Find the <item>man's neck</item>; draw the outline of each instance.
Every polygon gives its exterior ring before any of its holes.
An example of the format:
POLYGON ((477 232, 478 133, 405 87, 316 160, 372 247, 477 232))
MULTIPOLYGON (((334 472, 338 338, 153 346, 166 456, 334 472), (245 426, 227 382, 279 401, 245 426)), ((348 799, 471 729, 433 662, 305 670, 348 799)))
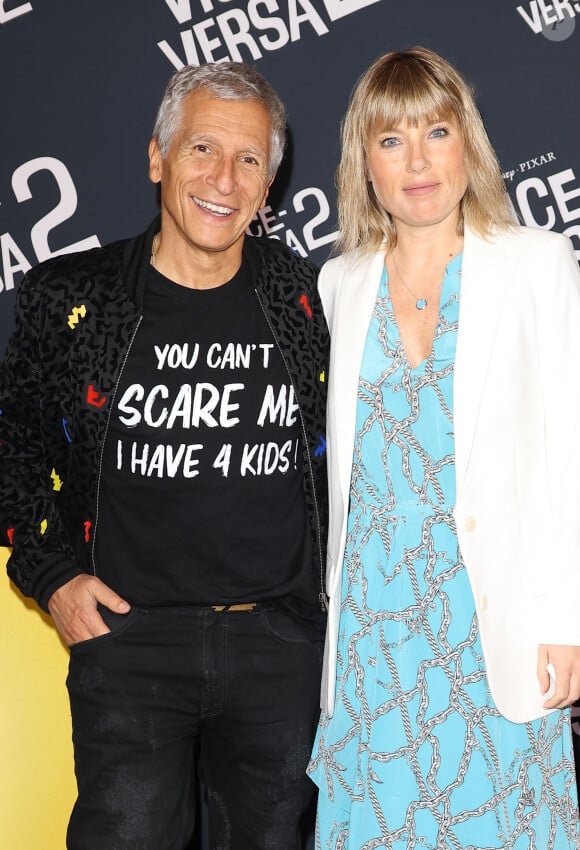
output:
POLYGON ((219 287, 230 281, 241 268, 243 241, 227 250, 213 252, 196 250, 189 247, 187 251, 172 250, 166 240, 164 245, 162 232, 155 234, 152 246, 151 259, 151 265, 161 274, 179 285, 194 289, 210 289, 219 287))

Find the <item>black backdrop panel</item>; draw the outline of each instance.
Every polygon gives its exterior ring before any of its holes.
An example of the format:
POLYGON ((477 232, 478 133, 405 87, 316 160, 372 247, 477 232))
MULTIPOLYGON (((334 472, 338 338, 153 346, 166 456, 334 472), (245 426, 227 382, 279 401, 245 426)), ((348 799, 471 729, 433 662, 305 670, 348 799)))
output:
POLYGON ((104 0, 90 4, 64 0, 0 0, 0 78, 2 82, 2 116, 0 172, 0 352, 9 334, 15 292, 24 270, 46 257, 130 235, 143 228, 158 208, 156 189, 148 182, 146 150, 156 108, 168 76, 184 63, 234 59, 254 62, 279 91, 288 106, 290 125, 288 153, 269 200, 250 230, 282 239, 320 264, 330 251, 336 227, 334 173, 338 157, 338 128, 351 89, 358 75, 382 52, 415 44, 427 45, 451 59, 476 86, 478 101, 499 156, 513 203, 525 223, 565 231, 573 238, 580 258, 580 107, 577 82, 580 69, 580 1, 532 0, 519 4, 510 0, 258 0, 243 3, 221 0, 104 0))

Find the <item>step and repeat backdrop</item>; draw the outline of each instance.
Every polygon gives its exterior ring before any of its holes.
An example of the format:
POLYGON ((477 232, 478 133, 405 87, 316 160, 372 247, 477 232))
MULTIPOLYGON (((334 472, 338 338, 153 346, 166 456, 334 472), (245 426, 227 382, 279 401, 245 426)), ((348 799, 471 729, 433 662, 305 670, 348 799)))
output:
POLYGON ((183 65, 230 59, 253 62, 268 77, 288 105, 290 130, 286 160, 267 205, 250 228, 252 232, 284 240, 298 251, 322 263, 336 235, 334 172, 337 160, 339 124, 354 81, 375 57, 390 49, 423 43, 448 57, 473 82, 517 212, 526 224, 566 231, 574 239, 580 259, 580 97, 577 84, 580 67, 580 0, 340 0, 115 0, 81 4, 72 0, 0 0, 1 159, 0 164, 0 352, 8 336, 15 293, 24 271, 54 254, 75 251, 129 235, 143 229, 157 209, 157 193, 147 178, 146 150, 156 108, 169 75, 183 65))
MULTIPOLYGON (((170 74, 184 65, 224 60, 252 61, 277 89, 288 106, 289 130, 287 155, 268 201, 249 228, 252 234, 280 239, 319 264, 327 257, 336 236, 334 173, 339 155, 339 125, 354 81, 383 52, 422 43, 451 60, 475 86, 478 101, 500 160, 512 203, 523 223, 568 233, 580 258, 580 0, 281 0, 102 0, 85 4, 70 0, 0 0, 0 355, 9 336, 16 291, 24 273, 36 263, 57 254, 76 251, 140 232, 158 211, 158 193, 147 177, 147 146, 158 103, 170 74)), ((0 660, 5 698, 0 709, 2 745, 0 845, 15 850, 33 847, 62 850, 67 813, 73 793, 72 764, 64 687, 67 655, 49 624, 21 601, 6 579, 0 581, 0 660)))

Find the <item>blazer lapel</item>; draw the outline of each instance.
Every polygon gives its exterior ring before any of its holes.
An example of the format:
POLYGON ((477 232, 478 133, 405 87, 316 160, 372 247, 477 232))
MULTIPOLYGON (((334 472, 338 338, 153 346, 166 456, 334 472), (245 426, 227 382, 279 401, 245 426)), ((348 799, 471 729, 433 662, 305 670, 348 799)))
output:
POLYGON ((356 421, 356 401, 361 363, 370 320, 375 305, 384 263, 384 254, 382 252, 363 259, 345 269, 336 312, 337 320, 332 329, 332 336, 335 356, 332 365, 334 399, 336 451, 340 466, 340 487, 345 507, 348 499, 356 421))
POLYGON ((467 471, 477 423, 479 408, 487 374, 498 322, 509 283, 509 237, 500 236, 484 240, 466 228, 465 234, 461 281, 459 322, 454 377, 454 422, 457 483, 460 488, 467 471))

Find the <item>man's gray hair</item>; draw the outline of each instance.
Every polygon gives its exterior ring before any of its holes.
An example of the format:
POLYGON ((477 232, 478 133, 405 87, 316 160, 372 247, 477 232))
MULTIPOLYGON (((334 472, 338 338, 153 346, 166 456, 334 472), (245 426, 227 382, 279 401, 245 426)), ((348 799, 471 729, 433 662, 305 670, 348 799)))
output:
POLYGON ((164 159, 167 155, 171 142, 181 123, 183 103, 186 97, 193 92, 202 89, 219 99, 238 101, 257 101, 266 108, 271 118, 272 130, 269 169, 271 178, 275 175, 283 156, 285 144, 286 120, 286 110, 280 98, 264 77, 251 65, 238 62, 220 62, 197 66, 187 65, 172 76, 166 88, 159 108, 152 136, 157 142, 164 159))

